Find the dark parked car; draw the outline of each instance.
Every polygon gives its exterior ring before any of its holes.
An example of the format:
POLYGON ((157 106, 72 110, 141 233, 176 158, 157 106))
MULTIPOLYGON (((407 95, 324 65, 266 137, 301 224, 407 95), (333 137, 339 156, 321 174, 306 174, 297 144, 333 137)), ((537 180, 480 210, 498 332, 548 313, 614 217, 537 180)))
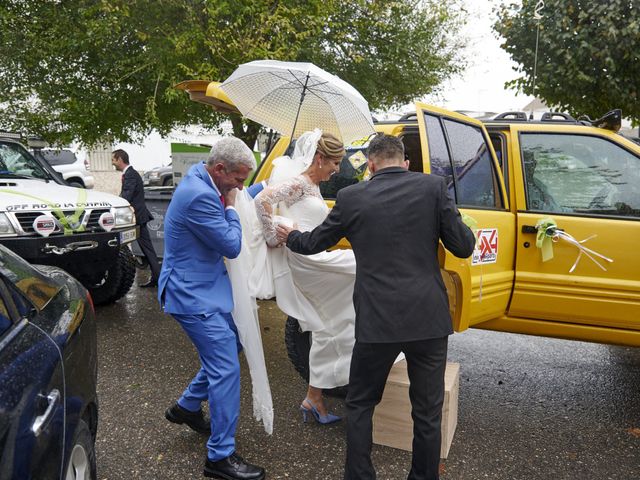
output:
POLYGON ((63 270, 51 266, 34 267, 0 244, 0 480, 37 479, 96 480, 95 442, 98 414, 96 391, 97 369, 95 318, 91 299, 85 288, 63 270))
POLYGON ((171 162, 168 166, 156 167, 151 170, 147 171, 143 174, 143 182, 144 186, 173 186, 173 170, 171 162))

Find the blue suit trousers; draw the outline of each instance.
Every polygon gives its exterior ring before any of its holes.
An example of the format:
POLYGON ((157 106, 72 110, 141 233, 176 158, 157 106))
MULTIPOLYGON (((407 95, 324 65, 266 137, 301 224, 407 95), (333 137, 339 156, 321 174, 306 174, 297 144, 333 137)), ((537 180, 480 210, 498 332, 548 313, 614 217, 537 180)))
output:
POLYGON ((236 328, 230 313, 194 314, 175 314, 171 315, 178 321, 197 349, 201 363, 201 368, 178 401, 179 405, 189 411, 198 411, 203 401, 208 400, 211 420, 211 435, 207 443, 208 457, 213 462, 227 457, 235 452, 235 432, 239 415, 240 399, 240 369, 238 357, 240 347, 236 328))

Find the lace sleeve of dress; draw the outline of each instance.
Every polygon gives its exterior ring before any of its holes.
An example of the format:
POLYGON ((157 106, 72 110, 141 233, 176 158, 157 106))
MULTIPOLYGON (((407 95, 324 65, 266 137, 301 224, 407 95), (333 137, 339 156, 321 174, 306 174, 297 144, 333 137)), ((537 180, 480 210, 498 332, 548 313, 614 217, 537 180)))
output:
POLYGON ((255 206, 257 214, 262 226, 263 235, 267 243, 270 247, 274 247, 278 245, 274 221, 273 220, 273 206, 281 202, 288 206, 292 205, 302 197, 304 193, 306 183, 304 179, 300 177, 296 177, 276 185, 267 187, 255 199, 255 206))

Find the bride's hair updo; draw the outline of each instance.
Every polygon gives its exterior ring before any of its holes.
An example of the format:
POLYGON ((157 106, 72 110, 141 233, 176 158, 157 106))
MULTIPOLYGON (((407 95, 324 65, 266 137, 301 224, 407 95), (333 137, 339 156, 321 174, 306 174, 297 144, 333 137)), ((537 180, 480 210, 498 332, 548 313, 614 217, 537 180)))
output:
POLYGON ((327 158, 341 158, 345 155, 345 151, 343 143, 334 135, 330 133, 322 133, 317 145, 317 151, 327 158))

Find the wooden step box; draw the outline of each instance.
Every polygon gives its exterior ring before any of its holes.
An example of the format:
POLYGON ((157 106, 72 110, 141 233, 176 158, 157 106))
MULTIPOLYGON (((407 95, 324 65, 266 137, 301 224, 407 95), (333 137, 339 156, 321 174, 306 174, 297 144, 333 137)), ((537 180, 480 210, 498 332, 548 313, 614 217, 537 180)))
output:
MULTIPOLYGON (((392 368, 389 375, 381 403, 376 407, 373 419, 373 440, 375 444, 383 445, 408 451, 412 451, 413 429, 413 422, 411 416, 411 404, 409 398, 409 381, 407 372, 406 359, 396 363, 392 368)), ((445 374, 445 391, 443 407, 441 433, 442 437, 441 452, 441 458, 446 459, 448 455, 457 424, 458 406, 459 378, 460 364, 448 362, 445 374)))

